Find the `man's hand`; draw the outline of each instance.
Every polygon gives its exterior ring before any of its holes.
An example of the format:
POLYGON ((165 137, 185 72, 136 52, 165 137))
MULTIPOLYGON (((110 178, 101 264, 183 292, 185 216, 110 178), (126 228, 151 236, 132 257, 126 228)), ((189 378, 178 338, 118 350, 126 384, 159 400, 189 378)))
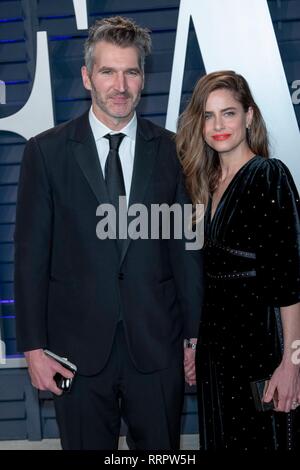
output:
MULTIPOLYGON (((195 385, 196 385, 196 379, 195 360, 196 350, 185 346, 184 351, 184 364, 185 380, 190 386, 195 385)), ((196 344, 197 342, 197 338, 193 338, 189 340, 196 344)))
POLYGON ((28 365, 28 369, 32 384, 36 388, 40 390, 48 390, 57 395, 61 395, 63 392, 57 386, 53 378, 56 373, 60 373, 63 377, 68 378, 73 378, 73 373, 62 366, 56 361, 45 354, 42 349, 35 349, 37 350, 28 351, 24 353, 28 365))

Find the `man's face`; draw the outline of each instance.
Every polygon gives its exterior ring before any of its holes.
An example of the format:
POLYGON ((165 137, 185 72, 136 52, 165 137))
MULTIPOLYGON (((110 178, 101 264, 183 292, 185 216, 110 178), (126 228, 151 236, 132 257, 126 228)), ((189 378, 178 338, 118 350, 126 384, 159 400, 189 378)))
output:
POLYGON ((138 50, 134 47, 127 47, 123 48, 105 41, 101 41, 96 44, 94 51, 94 63, 92 73, 90 76, 85 66, 82 67, 82 77, 85 88, 91 91, 93 111, 99 120, 112 129, 119 130, 129 122, 140 99, 141 92, 144 86, 144 75, 139 65, 139 55, 138 50))

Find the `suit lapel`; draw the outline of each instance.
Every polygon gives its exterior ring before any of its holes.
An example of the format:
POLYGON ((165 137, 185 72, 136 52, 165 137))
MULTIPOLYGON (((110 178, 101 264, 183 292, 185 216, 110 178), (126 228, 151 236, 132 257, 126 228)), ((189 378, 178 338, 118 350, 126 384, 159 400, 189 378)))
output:
POLYGON ((77 120, 77 124, 73 136, 71 136, 71 143, 72 151, 89 185, 96 197, 99 203, 109 202, 109 200, 103 175, 94 138, 89 123, 88 116, 88 112, 87 112, 77 120))
MULTIPOLYGON (((89 124, 88 111, 78 119, 74 134, 71 138, 71 150, 77 161, 77 162, 85 177, 99 204, 110 203, 105 181, 100 163, 97 149, 93 134, 89 124)), ((115 232, 115 227, 111 227, 111 231, 115 232)), ((115 246, 118 251, 116 239, 115 241, 115 246)))
MULTIPOLYGON (((129 203, 129 207, 137 203, 143 203, 146 191, 151 178, 157 154, 158 139, 155 136, 152 130, 151 123, 142 119, 138 119, 137 135, 136 139, 134 163, 130 194, 129 203)), ((123 243, 120 264, 122 264, 126 255, 126 254, 131 241, 128 237, 123 243)))

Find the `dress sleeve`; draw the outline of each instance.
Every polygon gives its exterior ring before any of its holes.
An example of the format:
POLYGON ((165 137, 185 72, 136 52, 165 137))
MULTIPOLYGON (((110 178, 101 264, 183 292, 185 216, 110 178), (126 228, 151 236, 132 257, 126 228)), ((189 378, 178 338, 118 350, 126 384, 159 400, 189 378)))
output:
POLYGON ((295 184, 288 168, 279 160, 273 158, 265 161, 259 173, 260 183, 259 206, 257 224, 257 276, 258 286, 263 302, 278 307, 292 305, 300 301, 300 207, 299 196, 295 184))

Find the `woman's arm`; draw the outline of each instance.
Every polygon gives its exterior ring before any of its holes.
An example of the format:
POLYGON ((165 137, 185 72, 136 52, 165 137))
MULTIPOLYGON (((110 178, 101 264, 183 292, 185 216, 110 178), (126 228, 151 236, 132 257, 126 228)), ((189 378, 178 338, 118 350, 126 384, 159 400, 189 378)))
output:
POLYGON ((295 341, 300 339, 300 303, 299 303, 286 307, 280 307, 283 330, 284 342, 284 351, 282 361, 284 363, 294 363, 292 357, 295 350, 292 345, 295 341))
POLYGON ((300 405, 300 377, 299 373, 300 365, 295 362, 295 349, 293 345, 295 341, 300 339, 300 303, 296 304, 280 308, 283 330, 284 344, 284 348, 282 360, 280 364, 274 372, 270 380, 268 389, 265 395, 264 401, 269 402, 274 398, 276 411, 283 411, 288 412, 296 407, 295 403, 298 402, 300 405))

